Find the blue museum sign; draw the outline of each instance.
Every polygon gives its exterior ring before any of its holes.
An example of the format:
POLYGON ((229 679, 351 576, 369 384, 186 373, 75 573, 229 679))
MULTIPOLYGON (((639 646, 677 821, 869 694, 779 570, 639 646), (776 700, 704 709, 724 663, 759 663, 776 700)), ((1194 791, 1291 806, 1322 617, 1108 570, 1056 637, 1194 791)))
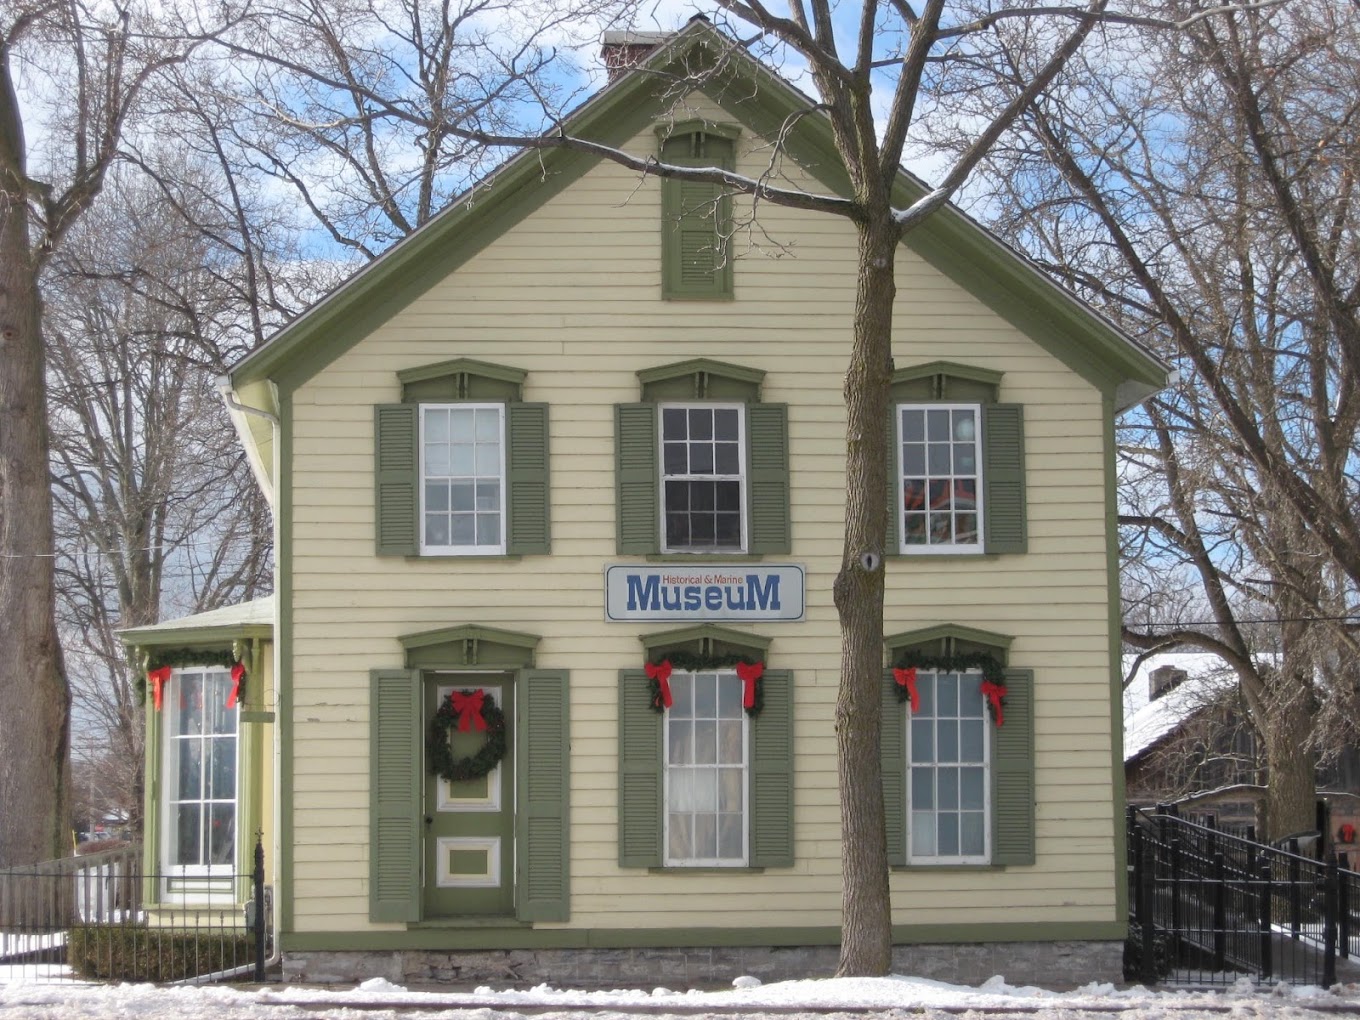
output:
POLYGON ((612 622, 637 621, 727 621, 796 621, 803 618, 805 608, 804 569, 798 565, 707 565, 700 566, 668 565, 616 565, 605 567, 606 619, 612 622))

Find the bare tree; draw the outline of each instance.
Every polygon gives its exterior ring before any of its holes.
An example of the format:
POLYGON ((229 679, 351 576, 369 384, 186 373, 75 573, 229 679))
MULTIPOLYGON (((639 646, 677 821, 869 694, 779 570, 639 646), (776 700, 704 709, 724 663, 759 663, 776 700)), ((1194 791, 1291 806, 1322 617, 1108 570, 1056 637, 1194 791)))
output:
POLYGON ((45 409, 46 389, 40 277, 51 258, 100 193, 128 119, 152 75, 186 56, 183 30, 166 35, 140 5, 117 9, 75 0, 17 0, 0 17, 0 342, 0 618, 5 618, 13 652, 0 665, 0 777, 0 865, 39 860, 68 854, 70 697, 54 618, 52 505, 48 485, 49 449, 45 409))
MULTIPOLYGON (((164 187, 129 172, 113 174, 104 201, 77 226, 49 269, 46 321, 57 543, 58 612, 79 725, 90 735, 103 734, 116 758, 126 763, 119 796, 136 831, 140 829, 143 753, 140 670, 127 660, 115 629, 155 623, 168 605, 173 615, 216 607, 268 588, 269 517, 210 382, 225 362, 220 347, 250 315, 238 300, 239 260, 216 252, 205 229, 207 212, 190 223, 179 214, 183 206, 164 201, 164 187)), ((180 164, 180 180, 195 176, 180 164)))
POLYGON ((1312 827, 1313 760, 1333 749, 1319 743, 1319 723, 1351 716, 1353 685, 1328 682, 1327 675, 1360 652, 1348 619, 1360 573, 1355 451, 1360 410, 1360 314, 1355 199, 1360 50, 1353 10, 1327 0, 1308 0, 1275 9, 1244 11, 1205 23, 1198 33, 1156 37, 1136 62, 1112 47, 1092 56, 1080 89, 1055 90, 1029 106, 1011 141, 998 149, 987 171, 1001 229, 1043 257, 1053 273, 1174 359, 1183 377, 1179 393, 1155 403, 1125 434, 1139 476, 1156 475, 1162 494, 1122 521, 1155 563, 1180 562, 1200 584, 1209 612, 1178 627, 1126 628, 1125 638, 1142 649, 1188 643, 1220 653, 1237 669, 1249 715, 1264 742, 1269 763, 1268 828, 1273 837, 1312 827), (1266 630, 1248 623, 1265 615, 1266 630))

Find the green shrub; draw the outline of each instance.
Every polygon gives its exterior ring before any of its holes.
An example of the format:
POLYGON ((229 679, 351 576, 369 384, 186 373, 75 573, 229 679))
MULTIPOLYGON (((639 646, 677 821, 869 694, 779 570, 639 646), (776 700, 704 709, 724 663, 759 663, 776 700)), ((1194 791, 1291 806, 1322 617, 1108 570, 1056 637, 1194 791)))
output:
POLYGON ((79 977, 94 980, 168 982, 243 966, 254 962, 254 937, 250 932, 216 929, 205 932, 181 929, 131 926, 83 926, 70 929, 68 940, 68 963, 79 977))

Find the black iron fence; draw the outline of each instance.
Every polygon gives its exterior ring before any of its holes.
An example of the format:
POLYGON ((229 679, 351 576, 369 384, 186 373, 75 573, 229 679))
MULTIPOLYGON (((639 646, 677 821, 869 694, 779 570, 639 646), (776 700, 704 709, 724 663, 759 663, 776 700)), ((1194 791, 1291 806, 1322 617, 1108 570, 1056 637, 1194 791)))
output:
POLYGON ((1131 928, 1126 955, 1126 977, 1148 983, 1163 981, 1197 985, 1230 984, 1244 975, 1265 981, 1331 986, 1340 978, 1355 981, 1360 969, 1349 960, 1360 948, 1353 939, 1360 938, 1360 874, 1342 869, 1334 855, 1327 862, 1300 852, 1297 843, 1284 848, 1261 844, 1182 819, 1170 811, 1147 812, 1130 807, 1128 815, 1129 881, 1131 928))
POLYGON ((106 981, 207 982, 219 980, 263 981, 271 948, 271 898, 266 887, 263 846, 257 841, 252 872, 241 874, 228 867, 151 872, 143 868, 141 847, 133 846, 39 864, 0 870, 0 981, 106 981))

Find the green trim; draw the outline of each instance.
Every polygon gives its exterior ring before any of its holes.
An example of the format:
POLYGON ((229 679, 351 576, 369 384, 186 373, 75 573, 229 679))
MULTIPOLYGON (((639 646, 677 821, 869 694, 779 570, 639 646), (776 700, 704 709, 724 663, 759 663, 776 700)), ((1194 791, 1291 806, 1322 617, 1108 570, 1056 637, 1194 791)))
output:
POLYGON ((235 642, 273 638, 273 627, 269 624, 235 624, 229 625, 157 630, 153 627, 128 629, 118 632, 119 638, 128 649, 181 648, 210 651, 220 648, 231 649, 235 642))
POLYGON ((638 640, 643 644, 648 662, 659 652, 673 649, 679 646, 694 645, 696 655, 712 655, 717 646, 729 646, 733 649, 751 653, 753 658, 763 662, 773 639, 716 624, 704 624, 692 627, 638 635, 638 640))
POLYGON ((478 915, 452 915, 410 923, 407 930, 442 930, 467 928, 476 929, 499 929, 532 930, 532 922, 518 920, 510 917, 478 915))
POLYGON ((938 360, 929 363, 902 368, 894 371, 891 378, 891 385, 937 375, 952 376, 995 387, 999 387, 1004 377, 1004 372, 991 370, 944 360, 938 360))
POLYGON ((745 875, 765 873, 767 869, 763 866, 729 867, 700 866, 696 867, 672 866, 658 866, 649 868, 647 873, 658 875, 723 875, 735 873, 745 875))
POLYGON ((647 400, 645 390, 649 385, 690 376, 694 377, 694 399, 707 399, 707 382, 705 377, 715 376, 736 382, 760 387, 766 375, 765 371, 705 358, 697 358, 675 363, 639 370, 635 373, 643 389, 643 400, 647 400))
POLYGON ((274 712, 270 711, 242 711, 239 716, 240 723, 270 723, 275 721, 276 716, 274 712))
POLYGON ((1006 656, 1014 639, 1008 636, 973 627, 946 623, 897 633, 884 638, 889 664, 894 663, 905 649, 932 644, 944 649, 946 654, 953 654, 953 647, 960 643, 981 646, 1001 653, 996 656, 1004 667, 1006 656))
MULTIPOLYGON (((843 935, 839 927, 603 929, 514 929, 471 925, 465 931, 454 928, 413 927, 405 931, 337 932, 283 932, 280 941, 285 952, 322 951, 461 950, 548 949, 588 949, 838 945, 843 935)), ((1089 922, 1006 923, 966 925, 893 925, 894 944, 963 944, 1058 941, 1122 941, 1128 933, 1127 921, 1089 922)), ((738 875, 746 874, 742 869, 731 869, 738 875)))
MULTIPOLYGON (((284 392, 304 382, 509 228, 585 174, 597 161, 596 157, 566 150, 525 150, 493 174, 494 187, 476 187, 310 309, 236 366, 230 376, 236 389, 271 376, 284 392)), ((1167 367, 955 207, 945 206, 908 234, 903 243, 1107 394, 1128 406, 1166 385, 1167 367)), ((667 110, 668 70, 687 78, 707 60, 725 59, 730 85, 712 97, 737 121, 764 137, 774 137, 790 113, 805 111, 807 99, 703 21, 694 21, 625 77, 587 102, 568 119, 567 131, 608 144, 626 142, 667 110)), ((827 117, 803 117, 787 143, 788 155, 801 166, 814 168, 828 186, 844 195, 849 191, 827 117)), ((901 207, 924 194, 924 184, 902 172, 894 185, 894 202, 901 207)))
POLYGON ((722 122, 715 122, 697 118, 693 118, 679 122, 658 124, 653 130, 661 142, 695 133, 712 135, 734 141, 740 137, 742 130, 738 125, 722 122))
POLYGON ((276 547, 276 616, 278 627, 276 655, 278 670, 274 678, 275 702, 279 728, 278 745, 277 815, 279 820, 275 852, 278 863, 276 901, 280 930, 291 928, 293 913, 294 839, 294 722, 292 709, 294 616, 292 602, 294 583, 293 552, 293 480, 294 418, 292 392, 279 391, 279 473, 276 486, 278 543, 276 547))
POLYGON ((688 554, 682 553, 650 554, 645 557, 646 562, 653 563, 669 563, 674 564, 697 563, 744 562, 759 562, 765 559, 764 554, 739 553, 715 553, 698 553, 688 554))
POLYGON ((1123 718, 1123 681, 1121 625, 1122 619, 1118 527, 1117 464, 1117 443, 1113 401, 1108 397, 1102 399, 1104 481, 1108 599, 1110 716, 1113 723, 1111 745, 1112 768, 1111 781, 1113 839, 1114 849, 1113 871, 1118 917, 1128 916, 1127 854, 1125 817, 1126 803, 1126 777, 1120 724, 1123 718))
POLYGON ((527 370, 504 366, 469 358, 462 357, 435 364, 402 370, 396 373, 399 382, 403 385, 461 375, 476 375, 521 386, 528 375, 527 370))
POLYGON ((459 666, 514 669, 532 667, 539 636, 526 633, 478 625, 462 625, 415 633, 398 637, 405 653, 406 668, 429 668, 459 666))

